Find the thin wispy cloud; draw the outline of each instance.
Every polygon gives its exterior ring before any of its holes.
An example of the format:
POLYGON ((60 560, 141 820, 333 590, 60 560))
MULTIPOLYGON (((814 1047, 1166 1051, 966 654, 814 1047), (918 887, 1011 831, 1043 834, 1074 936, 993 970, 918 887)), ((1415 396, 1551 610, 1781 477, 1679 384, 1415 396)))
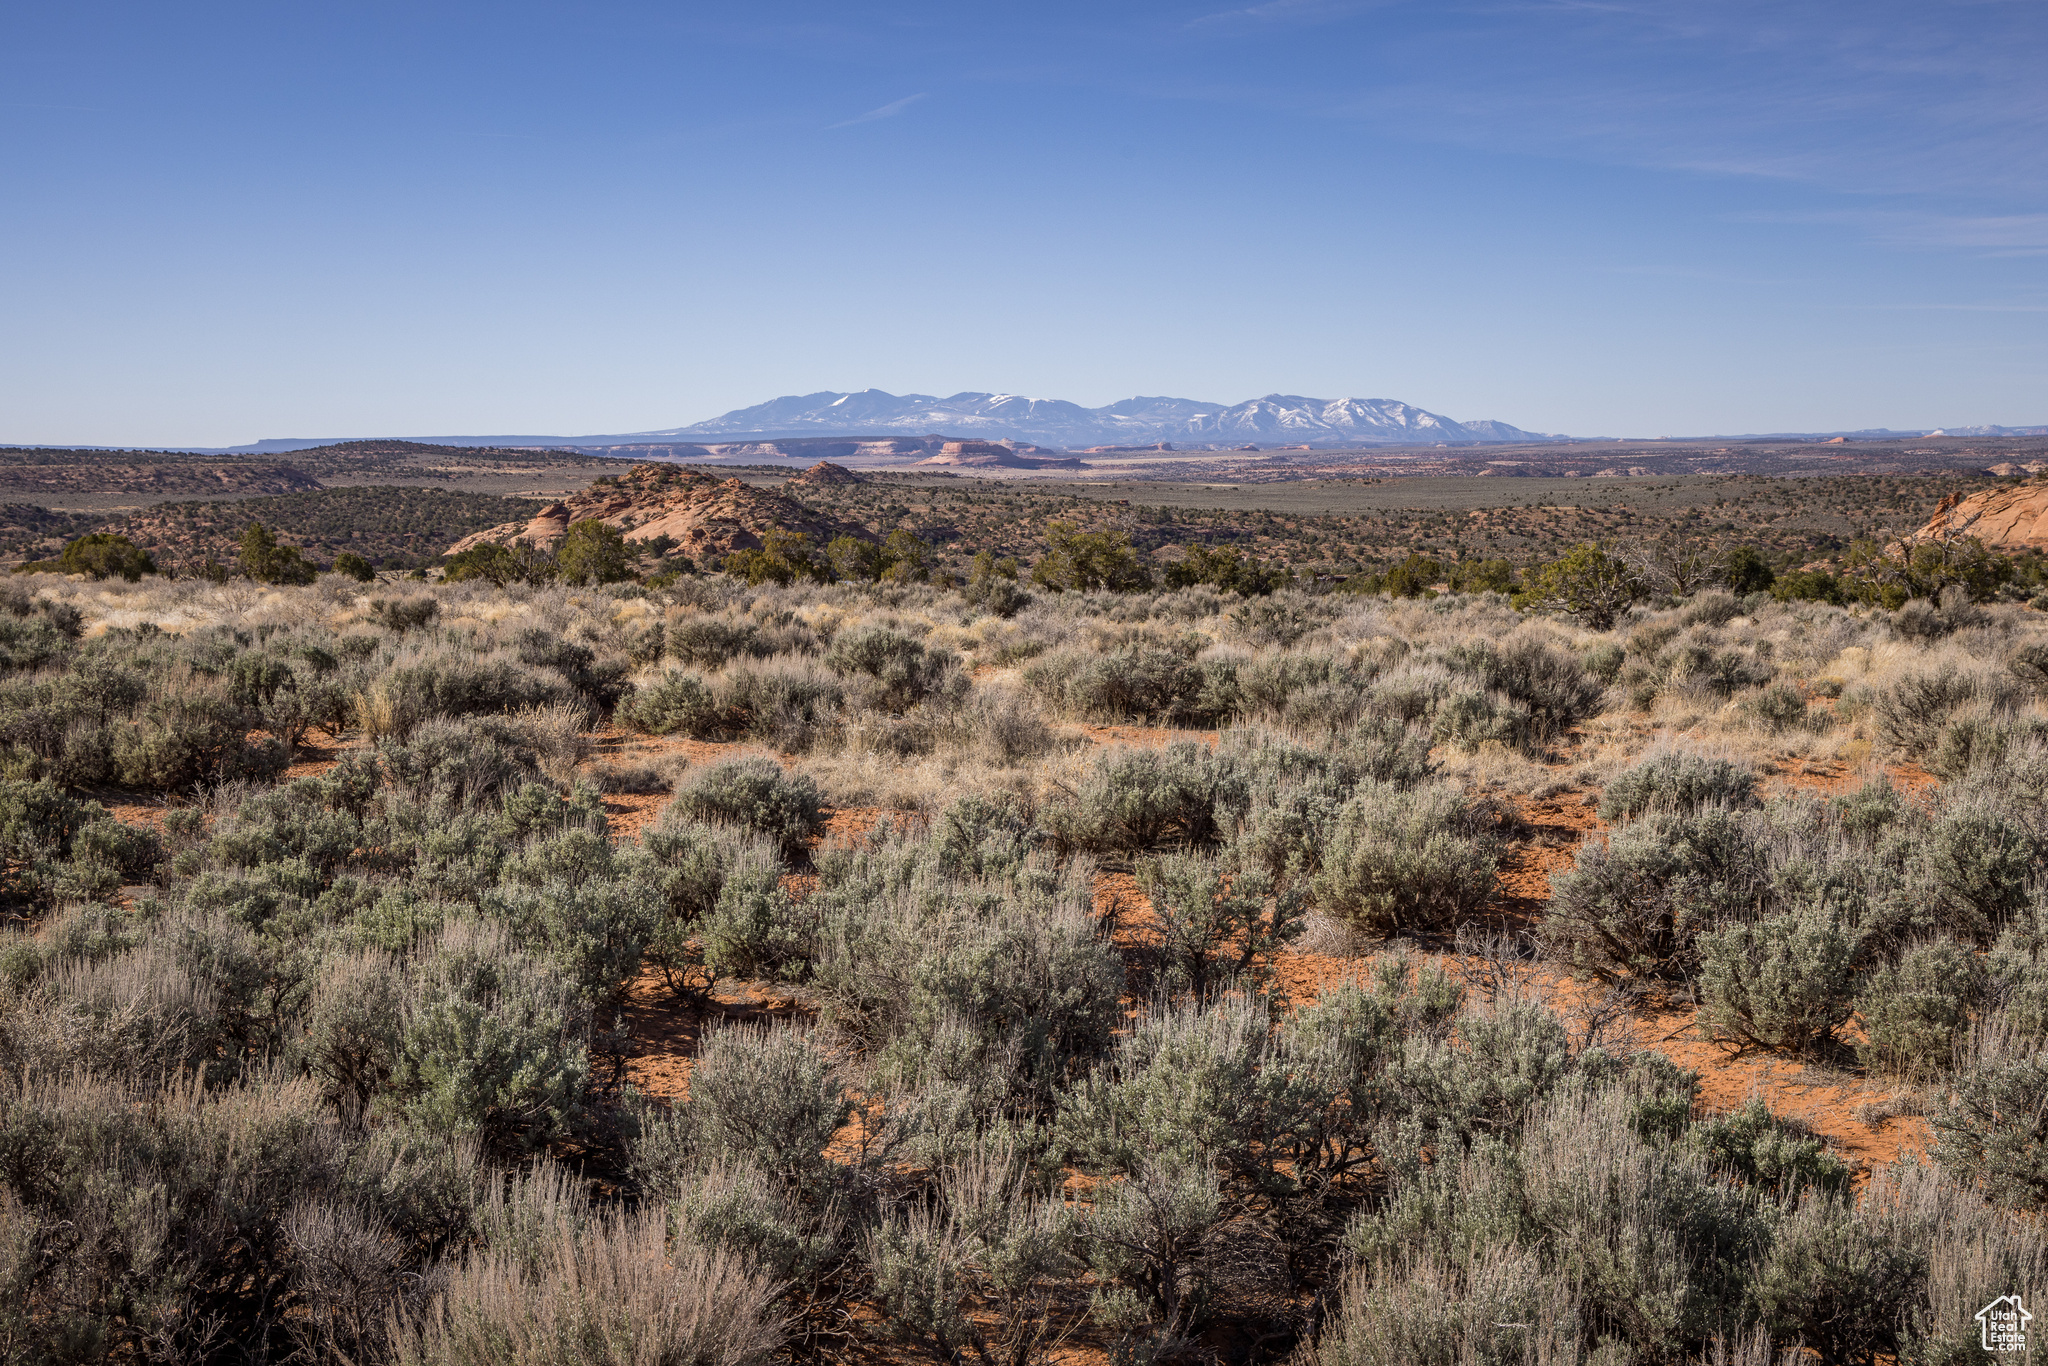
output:
POLYGON ((827 126, 826 131, 884 120, 896 116, 915 103, 928 97, 928 92, 920 92, 894 101, 849 119, 827 126))
POLYGON ((1972 313, 2009 313, 2032 314, 2048 313, 2048 304, 1979 304, 1957 303, 1895 303, 1867 305, 1871 310, 1892 311, 1959 312, 1972 313))
POLYGON ((1762 211, 1730 215, 1730 221, 1793 224, 1838 224, 1862 229, 1870 238, 1889 246, 1972 249, 1992 255, 2030 255, 2048 253, 2048 214, 1960 215, 1913 211, 1852 209, 1827 211, 1762 211))
POLYGON ((1222 10, 1198 16, 1188 22, 1189 27, 1237 21, 1274 23, 1320 23, 1346 18, 1368 9, 1383 7, 1389 0, 1266 0, 1262 3, 1222 10))

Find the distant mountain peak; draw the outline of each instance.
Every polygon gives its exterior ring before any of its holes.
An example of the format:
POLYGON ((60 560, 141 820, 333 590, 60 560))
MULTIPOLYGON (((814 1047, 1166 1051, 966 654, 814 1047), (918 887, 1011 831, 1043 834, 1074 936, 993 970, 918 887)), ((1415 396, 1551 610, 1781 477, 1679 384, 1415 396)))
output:
POLYGON ((943 433, 982 440, 1008 439, 1067 449, 1106 445, 1283 443, 1331 446, 1395 444, 1465 444, 1560 439, 1492 420, 1466 423, 1392 399, 1324 399, 1276 392, 1232 405, 1166 396, 1134 397, 1091 409, 1068 401, 1009 393, 965 391, 942 398, 920 394, 897 395, 871 388, 858 391, 788 395, 684 427, 631 435, 637 438, 703 440, 783 437, 943 433))

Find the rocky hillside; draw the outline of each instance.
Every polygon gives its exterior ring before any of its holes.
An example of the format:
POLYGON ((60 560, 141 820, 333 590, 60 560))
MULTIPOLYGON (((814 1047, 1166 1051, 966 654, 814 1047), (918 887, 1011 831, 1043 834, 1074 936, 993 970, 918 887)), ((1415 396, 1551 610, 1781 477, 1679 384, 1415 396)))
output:
MULTIPOLYGON (((166 503, 93 527, 124 535, 154 554, 162 566, 193 567, 209 558, 226 564, 235 561, 242 531, 252 519, 272 530, 283 543, 298 547, 322 565, 344 552, 358 553, 380 568, 401 569, 433 564, 450 537, 497 524, 509 516, 528 516, 539 502, 426 487, 373 485, 343 487, 236 501, 190 501, 166 503)), ((55 553, 55 546, 46 546, 41 553, 55 553)))
MULTIPOLYGON (((447 549, 451 555, 484 543, 508 544, 520 540, 545 548, 562 540, 572 523, 593 518, 620 529, 629 541, 649 541, 667 535, 683 553, 694 558, 760 547, 768 530, 796 530, 821 543, 843 533, 873 539, 866 529, 833 521, 780 492, 749 487, 735 477, 721 481, 697 470, 665 465, 638 465, 615 479, 601 480, 582 493, 544 507, 527 522, 509 522, 466 536, 447 549)), ((836 482, 821 474, 812 483, 836 482)))
POLYGON ((314 476, 298 466, 269 461, 224 461, 217 458, 196 458, 178 453, 0 448, 0 491, 44 497, 83 494, 135 493, 142 495, 194 495, 205 496, 294 493, 320 489, 322 485, 314 476))
POLYGON ((1907 545, 1972 536, 1994 550, 2048 549, 2048 482, 2030 481, 2020 485, 1989 490, 1966 497, 1952 494, 1943 500, 1924 527, 1904 538, 1907 545))

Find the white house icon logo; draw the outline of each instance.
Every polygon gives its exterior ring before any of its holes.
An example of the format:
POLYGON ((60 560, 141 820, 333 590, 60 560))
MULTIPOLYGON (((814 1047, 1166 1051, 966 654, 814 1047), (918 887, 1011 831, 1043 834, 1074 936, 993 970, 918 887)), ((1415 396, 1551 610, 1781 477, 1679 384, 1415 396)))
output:
POLYGON ((1982 1349, 1992 1352, 2026 1351, 2025 1328, 2033 1316, 2024 1306, 2018 1294, 2000 1296, 1973 1316, 1980 1323, 1982 1349))

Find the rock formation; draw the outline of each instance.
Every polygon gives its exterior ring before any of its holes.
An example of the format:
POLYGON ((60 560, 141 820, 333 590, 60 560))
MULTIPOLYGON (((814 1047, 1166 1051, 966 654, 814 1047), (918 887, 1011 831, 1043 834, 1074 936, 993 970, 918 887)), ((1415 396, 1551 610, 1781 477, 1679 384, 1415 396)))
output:
POLYGON ((2020 485, 1989 490, 1966 497, 1951 494, 1941 502, 1926 525, 1903 539, 1906 546, 1972 536, 1991 549, 2009 552, 2024 549, 2048 549, 2048 483, 2031 481, 2020 485))
POLYGON ((620 529, 627 541, 643 542, 667 535, 681 552, 694 558, 762 547, 764 534, 775 529, 803 532, 819 545, 842 533, 873 540, 864 528, 836 523, 777 491, 749 487, 735 477, 720 481, 701 471, 666 465, 637 465, 624 475, 547 506, 528 521, 507 523, 467 536, 448 549, 452 555, 484 543, 509 544, 522 541, 546 548, 560 543, 573 522, 595 519, 620 529))
POLYGON ((793 478, 790 482, 799 485, 822 486, 839 486, 866 482, 863 477, 841 466, 821 460, 793 478))
POLYGON ((943 444, 939 453, 916 463, 917 467, 930 466, 1035 469, 1045 468, 1084 469, 1089 467, 1084 462, 1070 458, 1048 458, 1023 455, 1006 443, 975 441, 949 441, 943 444))

